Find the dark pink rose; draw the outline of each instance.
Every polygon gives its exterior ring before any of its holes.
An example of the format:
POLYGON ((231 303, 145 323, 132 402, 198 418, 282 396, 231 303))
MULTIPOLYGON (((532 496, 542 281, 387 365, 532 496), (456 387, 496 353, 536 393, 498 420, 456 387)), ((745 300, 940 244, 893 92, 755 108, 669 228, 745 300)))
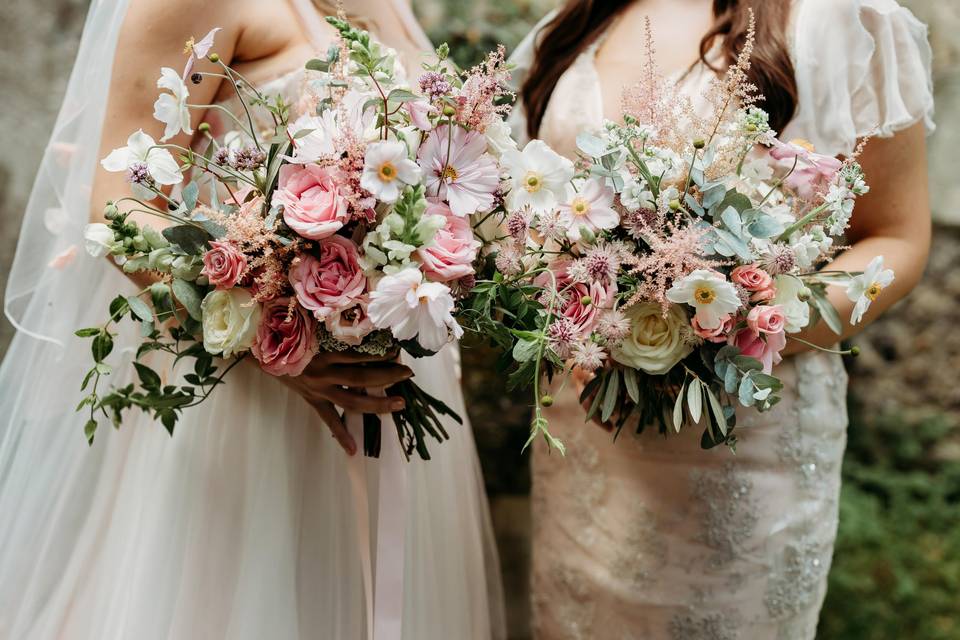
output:
POLYGON ((775 334, 784 331, 786 320, 782 307, 778 305, 772 305, 768 306, 758 306, 753 308, 749 313, 747 319, 748 327, 756 333, 775 334))
POLYGON ((277 298, 264 305, 256 338, 252 346, 252 352, 263 370, 275 376, 285 375, 294 376, 300 375, 318 351, 317 324, 308 312, 288 298, 277 298))
MULTIPOLYGON (((557 289, 562 292, 559 310, 559 314, 569 319, 583 335, 589 334, 595 327, 599 318, 601 311, 610 307, 616 292, 615 287, 607 288, 597 280, 589 284, 581 283, 573 283, 567 272, 571 261, 557 261, 549 267, 556 275, 557 289)), ((548 290, 552 289, 552 282, 549 274, 544 273, 535 278, 535 284, 548 290)), ((548 298, 544 302, 549 304, 548 298)))
POLYGON ((336 181, 328 170, 317 165, 299 165, 289 164, 281 167, 278 188, 273 197, 272 205, 283 205, 283 218, 287 225, 297 233, 305 238, 319 240, 333 236, 348 220, 347 202, 340 196, 336 181))
POLYGON ((234 287, 242 278, 247 267, 246 257, 238 247, 231 242, 211 241, 209 250, 204 254, 202 274, 207 276, 210 283, 216 287, 225 289, 234 287))
POLYGON ((442 282, 457 280, 474 273, 473 264, 481 243, 475 239, 469 218, 455 216, 445 203, 430 202, 427 206, 426 214, 431 215, 443 215, 446 220, 446 225, 436 233, 434 245, 419 249, 418 254, 422 263, 422 269, 429 279, 442 282))
POLYGON ((696 315, 691 319, 691 325, 695 333, 700 337, 710 342, 717 343, 727 342, 730 334, 736 324, 736 318, 732 315, 727 315, 716 328, 711 330, 705 329, 700 325, 696 315))
POLYGON ((292 267, 289 273, 289 280, 301 305, 312 312, 319 319, 324 319, 332 313, 353 306, 360 297, 365 293, 367 282, 358 261, 359 256, 356 245, 350 240, 335 234, 320 243, 320 258, 309 255, 302 256, 292 267))
POLYGON ((782 360, 780 353, 786 346, 786 337, 784 332, 765 334, 757 333, 748 327, 730 337, 730 343, 738 347, 743 355, 757 359, 762 363, 764 373, 771 374, 774 365, 779 364, 782 360))
POLYGON ((730 280, 751 292, 756 292, 772 288, 773 280, 772 276, 755 264, 736 267, 731 273, 730 280))

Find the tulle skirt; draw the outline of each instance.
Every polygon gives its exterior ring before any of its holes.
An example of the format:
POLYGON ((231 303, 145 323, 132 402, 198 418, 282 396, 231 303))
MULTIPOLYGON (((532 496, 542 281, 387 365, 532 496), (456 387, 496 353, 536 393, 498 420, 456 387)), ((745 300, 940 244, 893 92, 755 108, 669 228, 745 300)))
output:
MULTIPOLYGON (((76 338, 63 348, 20 334, 14 340, 0 371, 0 637, 14 639, 283 639, 312 638, 353 640, 364 637, 365 607, 356 521, 345 456, 308 404, 253 366, 239 365, 208 401, 188 411, 171 438, 160 425, 142 415, 133 416, 117 432, 102 425, 92 448, 82 435, 83 416, 73 411, 80 396, 78 385, 89 362, 86 342, 76 338)), ((432 461, 412 460, 407 466, 409 497, 406 522, 405 557, 403 639, 496 639, 504 636, 498 565, 470 426, 448 425, 451 441, 432 445, 432 461)), ((32 300, 30 313, 37 322, 55 306, 58 327, 97 325, 122 277, 84 265, 80 269, 100 276, 99 290, 83 297, 60 286, 58 300, 32 300)), ((465 416, 456 373, 456 353, 451 347, 432 359, 412 362, 419 383, 465 416)), ((378 461, 365 461, 372 513, 376 513, 378 461)))

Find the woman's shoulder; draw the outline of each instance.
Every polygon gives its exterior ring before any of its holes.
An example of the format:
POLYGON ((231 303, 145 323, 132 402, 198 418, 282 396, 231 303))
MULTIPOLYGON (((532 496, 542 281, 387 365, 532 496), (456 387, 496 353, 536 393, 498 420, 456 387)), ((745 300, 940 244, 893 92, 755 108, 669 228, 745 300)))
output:
POLYGON ((792 127, 830 153, 843 154, 851 152, 858 138, 869 135, 888 136, 923 120, 929 130, 933 129, 932 51, 928 42, 927 27, 906 8, 894 0, 794 0, 791 33, 791 46, 798 88, 798 113, 792 127))

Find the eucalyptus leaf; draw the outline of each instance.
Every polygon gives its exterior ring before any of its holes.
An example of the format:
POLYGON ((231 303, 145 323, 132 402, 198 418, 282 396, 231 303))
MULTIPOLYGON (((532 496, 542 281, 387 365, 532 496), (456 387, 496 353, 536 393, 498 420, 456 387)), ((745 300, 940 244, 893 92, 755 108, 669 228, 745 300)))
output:
POLYGON ((191 182, 182 190, 181 197, 187 213, 191 213, 196 206, 199 196, 199 185, 195 182, 191 182))
POLYGON ((579 150, 591 157, 598 158, 606 154, 608 150, 605 142, 600 138, 590 133, 584 132, 578 135, 576 139, 576 143, 579 150))
POLYGON ((741 381, 738 392, 738 397, 741 404, 746 407, 750 407, 755 404, 754 391, 754 385, 750 375, 745 375, 741 381))
POLYGON ((717 424, 723 436, 727 436, 728 432, 728 426, 726 418, 724 414, 723 408, 719 400, 709 386, 704 385, 711 408, 717 424))
POLYGON ((133 296, 126 297, 126 300, 128 305, 135 316, 144 322, 151 322, 154 318, 153 313, 149 305, 137 297, 133 296))
POLYGON ((687 394, 688 408, 691 418, 695 424, 699 424, 702 416, 703 403, 702 388, 701 382, 697 377, 691 382, 687 394))
POLYGON ((212 238, 210 234, 206 230, 194 225, 177 225, 162 229, 162 235, 170 242, 176 245, 185 253, 189 255, 201 255, 209 249, 208 243, 212 238))
POLYGON ((535 359, 539 351, 539 343, 534 341, 526 340, 518 340, 514 346, 512 353, 513 357, 516 361, 521 363, 530 361, 535 359))
POLYGON ((843 323, 836 309, 826 296, 822 293, 815 290, 811 290, 813 294, 810 300, 830 329, 837 335, 842 335, 843 329, 843 323))
POLYGON ((202 320, 201 304, 202 300, 202 296, 199 290, 194 284, 179 278, 175 278, 172 283, 172 290, 175 297, 184 307, 191 318, 198 321, 202 320))

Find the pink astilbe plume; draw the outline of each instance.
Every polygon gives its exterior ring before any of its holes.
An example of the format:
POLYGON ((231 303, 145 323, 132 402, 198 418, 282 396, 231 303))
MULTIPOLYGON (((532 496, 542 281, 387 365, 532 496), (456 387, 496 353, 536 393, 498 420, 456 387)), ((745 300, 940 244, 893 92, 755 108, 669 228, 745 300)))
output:
POLYGON ((485 60, 465 74, 463 85, 456 94, 457 112, 456 120, 469 129, 483 132, 494 119, 502 116, 509 112, 510 107, 505 104, 497 104, 499 99, 511 96, 511 92, 507 89, 511 76, 506 64, 504 45, 499 45, 495 51, 489 54, 485 60))

